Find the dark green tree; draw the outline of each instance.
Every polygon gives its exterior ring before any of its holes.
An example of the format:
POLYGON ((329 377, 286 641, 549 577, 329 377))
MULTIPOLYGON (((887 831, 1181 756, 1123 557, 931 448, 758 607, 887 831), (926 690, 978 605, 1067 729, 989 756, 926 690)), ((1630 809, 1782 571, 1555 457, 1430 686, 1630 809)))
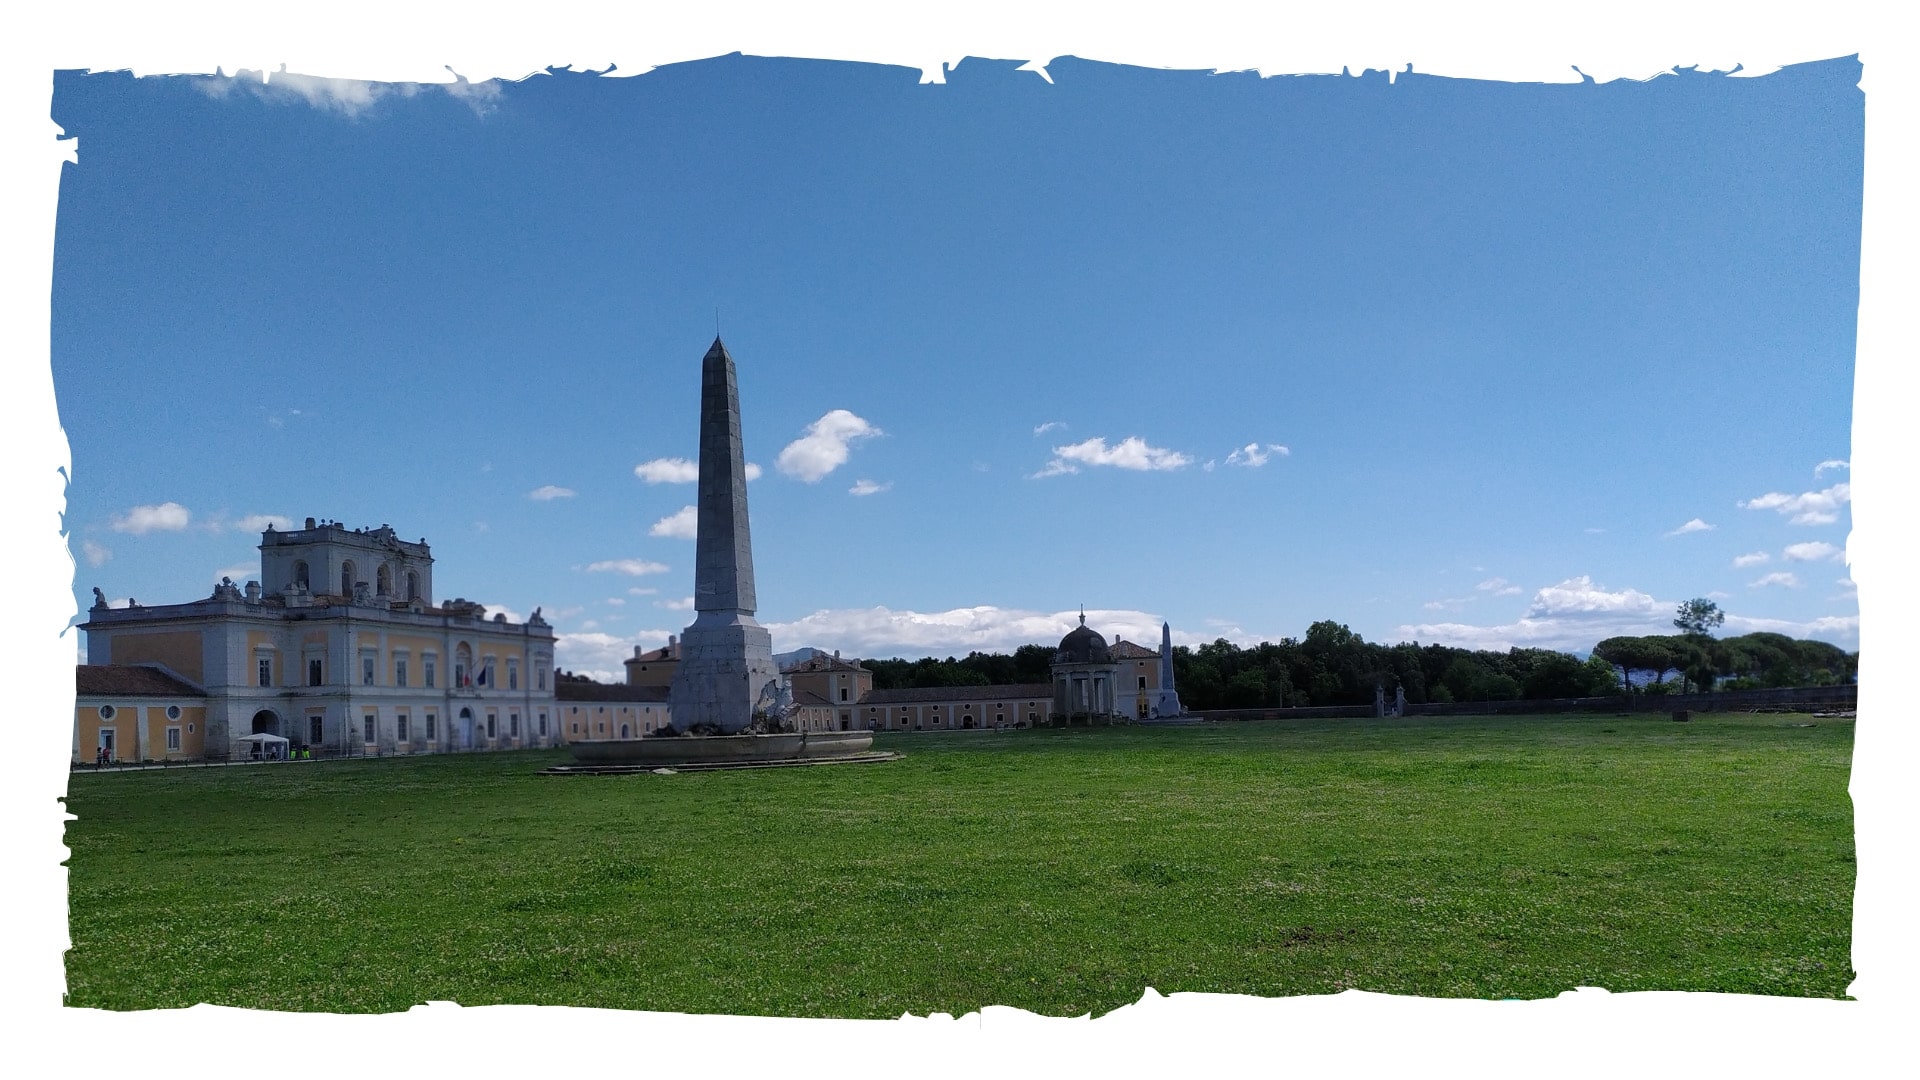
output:
POLYGON ((1724 623, 1725 616, 1714 601, 1704 598, 1695 598, 1684 602, 1678 606, 1673 625, 1689 636, 1707 637, 1724 623))

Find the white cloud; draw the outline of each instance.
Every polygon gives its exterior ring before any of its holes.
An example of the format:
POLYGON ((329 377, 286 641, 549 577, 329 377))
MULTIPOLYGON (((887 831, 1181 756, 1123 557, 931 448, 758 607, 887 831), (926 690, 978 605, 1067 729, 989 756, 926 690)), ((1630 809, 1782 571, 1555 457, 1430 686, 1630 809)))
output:
POLYGON ((1771 558, 1767 552, 1761 551, 1739 555, 1732 562, 1732 566, 1737 569, 1742 569, 1765 564, 1769 562, 1771 558))
POLYGON ((648 484, 673 483, 692 483, 698 480, 698 462, 682 458, 659 458, 638 464, 634 470, 636 476, 648 484))
POLYGON ((1600 534, 1606 531, 1604 528, 1596 527, 1588 527, 1583 530, 1588 534, 1600 534))
POLYGON ((244 584, 248 579, 257 580, 259 576, 259 567, 257 562, 244 562, 214 571, 211 580, 216 584, 223 578, 231 579, 235 584, 244 584))
POLYGON ((124 514, 115 516, 109 526, 115 531, 139 535, 154 531, 177 531, 185 529, 191 520, 191 512, 180 504, 171 501, 156 505, 142 505, 133 507, 124 514))
POLYGON ((1711 530, 1716 527, 1698 518, 1696 518, 1663 535, 1670 537, 1711 530))
POLYGON ((620 683, 625 681, 624 661, 633 655, 634 647, 657 648, 665 644, 668 635, 678 631, 658 630, 642 630, 628 637, 617 637, 588 627, 581 632, 557 633, 555 641, 555 666, 602 682, 620 683))
MULTIPOLYGON (((879 607, 823 610, 791 622, 767 624, 775 638, 777 652, 805 646, 842 650, 850 655, 867 657, 964 655, 973 650, 1008 652, 1024 644, 1054 645, 1078 623, 1078 610, 1051 613, 983 606, 924 613, 879 607)), ((1161 617, 1140 611, 1120 609, 1087 610, 1087 624, 1110 640, 1117 634, 1143 646, 1158 647, 1161 617)), ((1228 635, 1223 633, 1194 634, 1174 629, 1175 643, 1197 645, 1228 635)), ((1243 636, 1242 645, 1257 643, 1243 636)))
POLYGON ((557 609, 547 615, 550 621, 559 621, 573 618, 583 613, 585 608, 577 605, 557 609))
POLYGON ((1793 572, 1780 571, 1768 574, 1750 584, 1750 588, 1759 588, 1776 585, 1794 588, 1800 587, 1801 583, 1793 572))
POLYGON ((1264 466, 1274 454, 1286 457, 1291 452, 1285 445, 1267 444, 1263 447, 1258 443, 1250 443, 1233 451, 1226 458, 1228 464, 1249 467, 1257 467, 1264 466))
POLYGON ((1819 561, 1842 561, 1844 557, 1844 550, 1824 541, 1814 541, 1791 544, 1783 550, 1783 558, 1788 561, 1810 562, 1819 561))
POLYGON ((808 427, 803 435, 782 450, 776 460, 776 467, 783 473, 809 483, 816 482, 847 462, 852 443, 882 434, 880 430, 862 418, 845 409, 836 409, 828 412, 808 427))
POLYGON ((1078 465, 1115 467, 1135 471, 1163 471, 1181 468, 1194 462, 1190 456, 1173 450, 1153 447, 1137 436, 1130 436, 1110 448, 1103 437, 1093 437, 1079 443, 1054 447, 1054 458, 1033 478, 1039 478, 1078 472, 1078 465))
POLYGON ((692 540, 697 538, 697 506, 687 505, 680 510, 654 523, 649 530, 649 536, 692 540))
POLYGON ((1472 602, 1476 598, 1468 597, 1444 598, 1440 600, 1427 602, 1422 605, 1424 609, 1432 611, 1453 610, 1458 610, 1468 603, 1472 602))
POLYGON ((651 587, 631 587, 627 590, 630 595, 644 596, 657 594, 659 590, 651 587))
POLYGON ((237 529, 246 532, 263 532, 270 524, 275 530, 284 531, 292 529, 293 519, 282 515, 268 514, 250 514, 239 519, 235 524, 237 529))
POLYGON ((1842 459, 1832 459, 1819 463, 1814 470, 1816 480, 1824 472, 1830 469, 1850 469, 1850 461, 1842 459))
POLYGON ((1830 524, 1838 520, 1838 507, 1850 501, 1850 484, 1842 482, 1823 490, 1792 495, 1776 492, 1771 492, 1751 500, 1738 502, 1740 508, 1758 510, 1773 510, 1791 517, 1791 523, 1798 525, 1830 524))
POLYGON ((660 601, 655 601, 654 606, 668 610, 681 611, 689 611, 694 609, 694 598, 690 597, 660 601))
POLYGON ((528 493, 528 498, 538 501, 550 501, 555 499, 575 497, 576 492, 571 489, 554 485, 544 485, 528 493))
POLYGON ((1520 595, 1524 590, 1520 587, 1512 584, 1503 578, 1496 577, 1481 582, 1475 586, 1476 590, 1491 592, 1496 596, 1520 595))
POLYGON ((866 479, 860 479, 849 489, 849 493, 856 496, 866 496, 888 491, 892 486, 892 482, 879 483, 866 479))
POLYGON ((525 616, 514 610, 501 605, 483 604, 485 611, 485 619, 490 622, 494 620, 496 615, 504 615, 507 622, 520 623, 525 623, 525 616))
POLYGON ((490 525, 485 521, 481 520, 477 520, 472 523, 473 530, 478 533, 486 533, 490 531, 490 525))
POLYGON ((1037 437, 1050 431, 1063 429, 1068 426, 1065 422, 1055 421, 1049 421, 1037 426, 1033 429, 1033 435, 1037 437))
POLYGON ((82 540, 81 548, 85 559, 89 566, 98 567, 112 558, 112 551, 90 539, 82 540))
POLYGON ((1858 647, 1858 616, 1825 616, 1807 621, 1796 621, 1728 615, 1722 628, 1723 634, 1738 635, 1759 632, 1780 633, 1794 638, 1823 640, 1851 650, 1858 647))
POLYGON ((589 572, 616 572, 634 576, 640 576, 667 572, 670 568, 664 564, 638 559, 629 558, 623 559, 601 561, 590 564, 585 568, 589 572))
POLYGON ((387 97, 409 98, 427 90, 439 89, 483 116, 503 94, 496 79, 473 83, 455 74, 453 83, 390 83, 312 76, 283 70, 267 73, 242 69, 236 76, 194 76, 189 81, 206 96, 223 100, 236 92, 277 105, 303 103, 322 111, 336 112, 352 119, 387 97))
POLYGON ((1469 648, 1502 650, 1514 647, 1539 647, 1582 650, 1609 636, 1670 633, 1673 606, 1635 589, 1608 590, 1584 575, 1538 590, 1524 615, 1512 623, 1487 626, 1459 623, 1401 625, 1394 629, 1395 640, 1440 643, 1469 648))
POLYGON ((612 606, 623 606, 626 602, 625 598, 615 597, 604 599, 603 603, 612 606))
POLYGON ((758 479, 763 473, 761 467, 752 462, 745 462, 743 469, 743 474, 746 480, 751 481, 758 479))

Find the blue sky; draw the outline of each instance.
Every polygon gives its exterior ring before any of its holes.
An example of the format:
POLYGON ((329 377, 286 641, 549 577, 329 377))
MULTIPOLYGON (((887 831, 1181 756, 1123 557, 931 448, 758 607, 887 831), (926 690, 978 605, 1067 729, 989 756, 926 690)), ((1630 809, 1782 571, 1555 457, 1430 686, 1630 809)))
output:
POLYGON ((1680 599, 1715 596, 1734 631, 1769 628, 1857 647, 1857 605, 1844 566, 1860 229, 1862 101, 1853 59, 1804 64, 1754 79, 1684 71, 1643 82, 1540 86, 1401 75, 1284 77, 1156 71, 1058 58, 1042 74, 970 59, 930 86, 911 68, 734 56, 617 79, 567 72, 446 89, 325 80, 62 74, 52 116, 80 144, 61 186, 53 296, 52 371, 74 465, 67 512, 79 592, 160 603, 203 596, 220 574, 255 565, 260 519, 324 516, 425 537, 435 546, 437 590, 555 622, 563 665, 613 676, 618 658, 690 622, 692 541, 672 524, 694 493, 670 462, 694 456, 699 360, 719 321, 740 373, 760 601, 776 645, 915 657, 1057 639, 1082 603, 1096 628, 1145 641, 1166 618, 1179 641, 1280 639, 1330 617, 1374 640, 1585 648, 1610 633, 1663 632, 1680 599))

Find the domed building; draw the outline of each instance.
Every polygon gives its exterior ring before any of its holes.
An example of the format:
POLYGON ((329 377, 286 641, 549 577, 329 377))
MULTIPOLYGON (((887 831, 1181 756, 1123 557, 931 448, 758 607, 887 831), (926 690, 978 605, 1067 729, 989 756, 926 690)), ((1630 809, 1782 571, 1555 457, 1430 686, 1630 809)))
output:
POLYGON ((1051 721, 1071 725, 1077 722, 1110 724, 1126 716, 1116 709, 1119 663, 1102 635, 1086 625, 1086 617, 1082 611, 1079 624, 1061 640, 1051 668, 1053 695, 1051 721))

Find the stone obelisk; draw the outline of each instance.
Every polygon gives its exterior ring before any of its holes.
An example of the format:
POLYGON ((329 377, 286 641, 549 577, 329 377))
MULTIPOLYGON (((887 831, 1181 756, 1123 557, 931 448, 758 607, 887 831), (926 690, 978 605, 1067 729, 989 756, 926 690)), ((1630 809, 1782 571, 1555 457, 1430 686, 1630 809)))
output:
POLYGON ((755 621, 756 600, 735 364, 718 336, 702 360, 694 607, 697 617, 681 638, 681 656, 669 690, 673 727, 681 732, 736 734, 750 727, 758 714, 776 710, 780 702, 781 676, 772 657, 770 632, 755 621))
POLYGON ((1184 709, 1178 697, 1174 679, 1173 654, 1170 636, 1170 624, 1163 622, 1163 633, 1159 658, 1159 689, 1153 712, 1156 717, 1171 717, 1183 715, 1184 709))

